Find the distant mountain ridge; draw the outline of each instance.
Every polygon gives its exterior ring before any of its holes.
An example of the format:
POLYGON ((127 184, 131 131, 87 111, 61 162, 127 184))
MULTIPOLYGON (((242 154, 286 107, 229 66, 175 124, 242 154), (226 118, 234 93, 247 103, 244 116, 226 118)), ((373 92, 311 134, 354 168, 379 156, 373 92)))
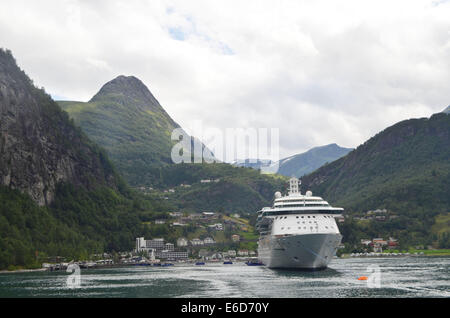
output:
POLYGON ((335 143, 327 145, 315 147, 303 153, 288 157, 283 159, 278 162, 279 168, 278 173, 289 177, 294 176, 299 178, 317 169, 326 163, 329 163, 338 159, 348 154, 354 148, 344 148, 339 146, 335 143))
POLYGON ((311 148, 311 149, 303 153, 291 156, 280 160, 276 162, 270 160, 258 159, 245 159, 237 160, 231 164, 237 166, 265 170, 277 173, 289 177, 295 176, 299 178, 306 174, 310 173, 320 167, 327 162, 331 162, 340 158, 354 149, 352 148, 343 148, 334 143, 328 145, 311 148))

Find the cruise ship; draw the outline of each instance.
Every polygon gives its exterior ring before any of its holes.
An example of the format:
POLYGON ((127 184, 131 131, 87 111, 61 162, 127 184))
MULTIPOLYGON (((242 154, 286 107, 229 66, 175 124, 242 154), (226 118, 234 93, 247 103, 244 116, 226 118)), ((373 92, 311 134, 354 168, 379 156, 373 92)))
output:
POLYGON ((289 181, 290 188, 287 196, 282 196, 280 192, 276 192, 273 207, 266 207, 259 211, 256 226, 260 234, 258 245, 258 257, 260 262, 270 268, 315 269, 325 269, 333 257, 342 239, 335 218, 342 216, 343 208, 332 207, 320 197, 313 196, 311 191, 307 191, 303 196, 299 190, 299 180, 292 177, 289 181))

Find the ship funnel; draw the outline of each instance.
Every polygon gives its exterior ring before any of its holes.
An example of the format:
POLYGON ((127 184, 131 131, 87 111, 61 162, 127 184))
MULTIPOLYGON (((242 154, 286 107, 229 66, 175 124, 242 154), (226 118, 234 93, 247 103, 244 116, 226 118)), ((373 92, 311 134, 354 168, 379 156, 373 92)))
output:
POLYGON ((290 186, 289 191, 289 195, 299 195, 301 194, 299 190, 299 184, 301 184, 301 181, 295 177, 292 177, 289 181, 290 186))

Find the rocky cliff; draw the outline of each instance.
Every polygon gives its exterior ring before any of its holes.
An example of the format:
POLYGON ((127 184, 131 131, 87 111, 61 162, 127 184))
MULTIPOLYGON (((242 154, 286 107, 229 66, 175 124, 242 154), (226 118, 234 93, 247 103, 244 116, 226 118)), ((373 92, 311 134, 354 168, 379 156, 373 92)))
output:
POLYGON ((0 184, 22 191, 30 195, 32 199, 40 205, 50 204, 54 200, 56 184, 64 182, 87 188, 94 187, 97 183, 115 187, 117 181, 112 167, 102 150, 90 141, 69 119, 67 114, 41 89, 36 88, 28 77, 17 65, 10 51, 0 50, 0 184))

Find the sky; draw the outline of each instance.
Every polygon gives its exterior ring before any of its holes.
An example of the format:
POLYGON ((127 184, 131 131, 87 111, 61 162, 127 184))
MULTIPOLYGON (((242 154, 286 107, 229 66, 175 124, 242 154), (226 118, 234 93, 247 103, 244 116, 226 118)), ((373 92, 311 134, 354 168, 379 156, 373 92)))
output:
MULTIPOLYGON (((6 9, 0 11, 0 47, 11 49, 19 64, 39 87, 44 87, 55 99, 87 101, 108 81, 119 75, 134 75, 143 81, 175 121, 187 130, 197 123, 223 131, 227 128, 275 128, 279 130, 279 157, 282 158, 305 151, 312 147, 334 143, 344 147, 356 147, 380 131, 402 120, 429 116, 446 108, 450 103, 450 1, 382 1, 336 1, 192 0, 168 1, 64 0, 44 1, 0 0, 1 7, 6 9)), ((209 138, 205 136, 198 136, 205 141, 209 138)))

